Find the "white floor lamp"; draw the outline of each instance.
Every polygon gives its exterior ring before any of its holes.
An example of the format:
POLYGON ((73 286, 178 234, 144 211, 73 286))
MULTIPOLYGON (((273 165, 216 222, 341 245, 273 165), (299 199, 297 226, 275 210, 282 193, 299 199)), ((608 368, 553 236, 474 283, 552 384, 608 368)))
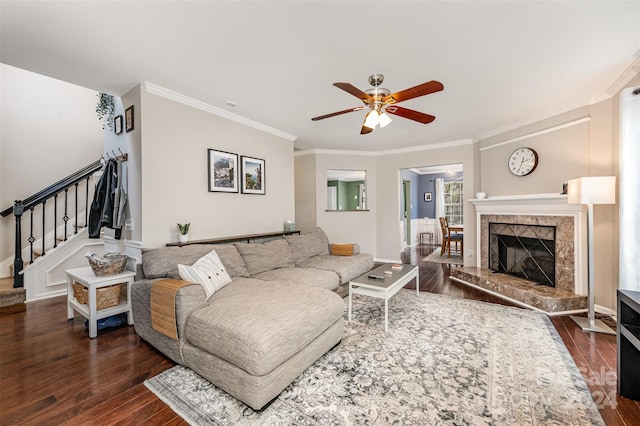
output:
POLYGON ((569 317, 580 326, 583 331, 597 332, 616 335, 616 332, 610 328, 600 320, 596 320, 594 307, 595 299, 594 278, 594 263, 593 204, 615 204, 616 184, 616 176, 603 176, 601 177, 584 177, 571 180, 568 181, 568 203, 573 204, 586 204, 588 207, 588 214, 587 218, 588 230, 588 317, 572 316, 569 317))

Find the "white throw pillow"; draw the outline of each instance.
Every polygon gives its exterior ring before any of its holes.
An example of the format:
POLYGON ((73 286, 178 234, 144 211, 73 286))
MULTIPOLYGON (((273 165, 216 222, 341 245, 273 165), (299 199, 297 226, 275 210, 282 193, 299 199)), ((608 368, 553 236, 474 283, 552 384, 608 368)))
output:
POLYGON ((191 266, 179 264, 178 267, 180 278, 186 281, 201 284, 205 291, 207 299, 211 297, 216 292, 232 281, 231 277, 227 272, 217 254, 215 250, 199 259, 191 266))

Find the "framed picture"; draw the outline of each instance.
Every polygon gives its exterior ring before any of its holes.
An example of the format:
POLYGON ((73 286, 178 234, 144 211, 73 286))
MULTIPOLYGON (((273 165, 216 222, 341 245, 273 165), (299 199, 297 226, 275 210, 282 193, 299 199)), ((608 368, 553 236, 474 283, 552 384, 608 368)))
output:
POLYGON ((265 160, 246 156, 241 156, 242 172, 241 183, 242 193, 249 194, 265 194, 265 160))
POLYGON ((131 106, 125 110, 125 129, 127 133, 132 131, 133 129, 134 131, 134 107, 133 105, 131 106))
POLYGON ((238 155, 231 153, 208 148, 208 170, 209 192, 238 192, 238 155))
POLYGON ((424 201, 427 202, 431 202, 432 200, 432 193, 430 192, 425 192, 424 195, 424 201))
POLYGON ((118 135, 122 133, 123 129, 123 119, 122 115, 119 115, 114 118, 114 130, 116 135, 118 135))

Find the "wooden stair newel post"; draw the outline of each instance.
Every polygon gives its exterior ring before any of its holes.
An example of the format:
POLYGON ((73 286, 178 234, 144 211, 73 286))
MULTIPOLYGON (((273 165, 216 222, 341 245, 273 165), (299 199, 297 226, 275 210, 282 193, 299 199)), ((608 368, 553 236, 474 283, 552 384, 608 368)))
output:
POLYGON ((21 273, 23 269, 22 251, 21 244, 22 239, 21 232, 21 217, 24 211, 22 200, 16 200, 12 210, 15 217, 16 228, 15 229, 15 247, 14 270, 14 281, 13 288, 19 288, 24 287, 24 278, 21 273))

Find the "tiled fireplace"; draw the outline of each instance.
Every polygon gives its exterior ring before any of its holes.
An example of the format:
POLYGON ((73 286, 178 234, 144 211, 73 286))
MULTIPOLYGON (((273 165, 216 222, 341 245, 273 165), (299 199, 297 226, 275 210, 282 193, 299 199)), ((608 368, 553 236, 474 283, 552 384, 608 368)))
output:
POLYGON ((586 211, 582 205, 567 203, 566 195, 556 194, 536 194, 521 196, 500 196, 470 201, 476 206, 477 232, 477 267, 452 268, 452 277, 533 307, 549 312, 569 311, 583 309, 586 305, 586 211))

